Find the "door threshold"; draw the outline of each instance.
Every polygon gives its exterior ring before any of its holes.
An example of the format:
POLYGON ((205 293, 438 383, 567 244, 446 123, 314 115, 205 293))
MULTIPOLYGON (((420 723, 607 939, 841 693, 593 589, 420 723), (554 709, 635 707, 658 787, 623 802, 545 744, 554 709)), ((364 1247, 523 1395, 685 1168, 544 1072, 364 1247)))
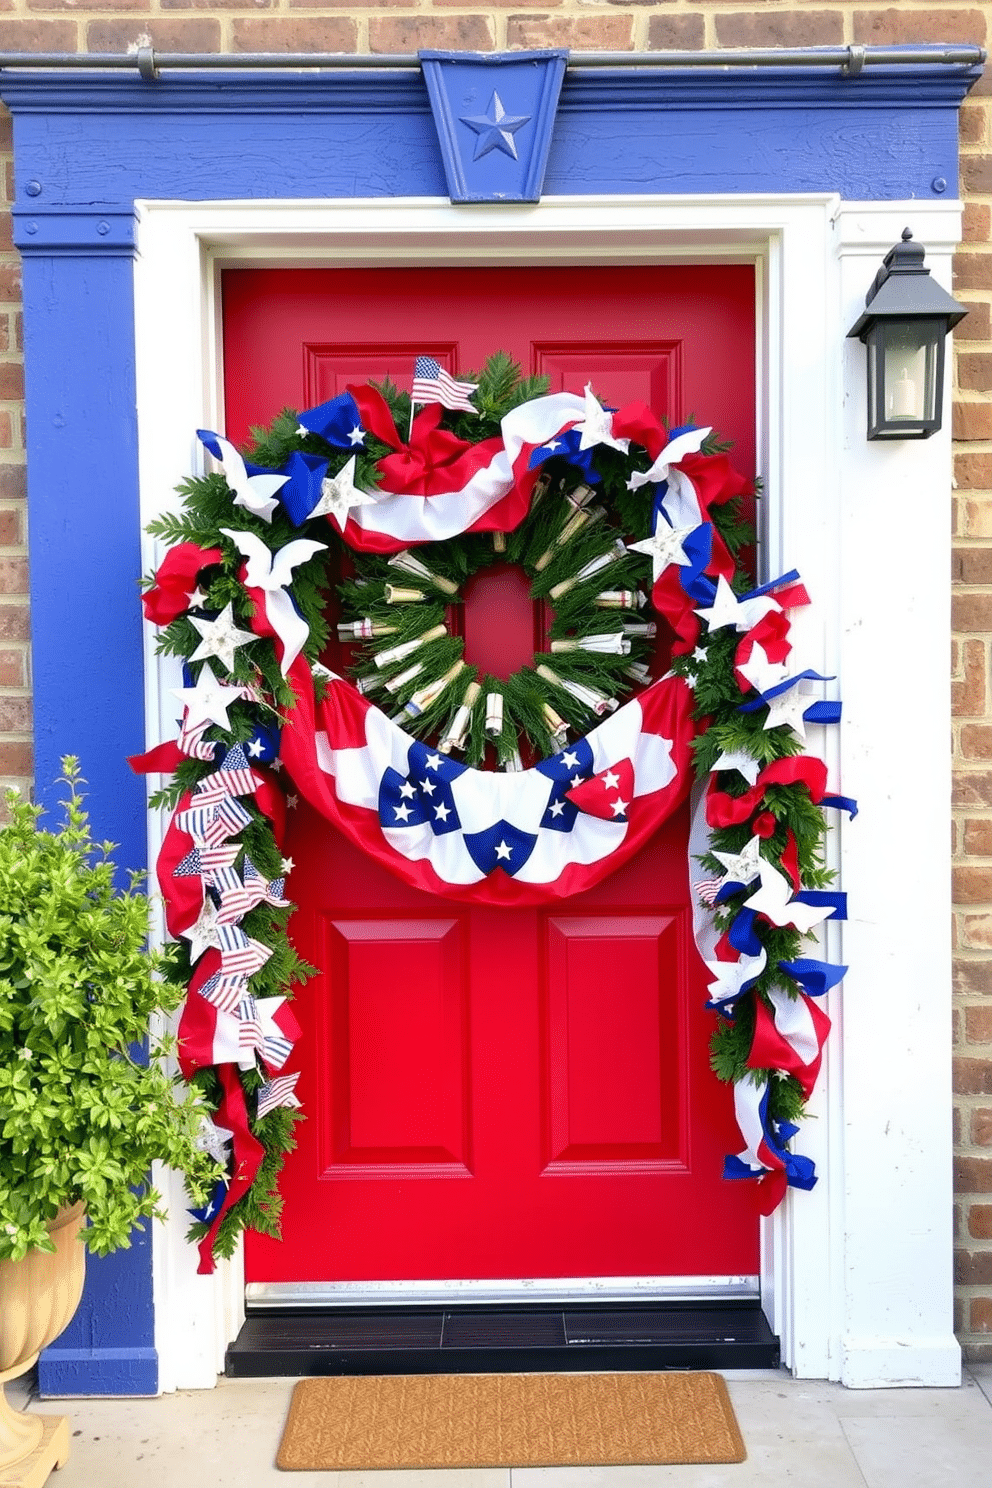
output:
POLYGON ((425 1281, 263 1282, 248 1283, 245 1302, 249 1311, 341 1307, 432 1306, 446 1308, 458 1305, 491 1306, 543 1304, 553 1306, 596 1304, 756 1300, 759 1296, 759 1278, 755 1275, 696 1275, 688 1276, 587 1277, 425 1281))
POLYGON ((607 1371, 776 1368, 780 1362, 780 1348, 756 1299, 734 1301, 631 1303, 545 1306, 320 1308, 250 1311, 243 1328, 226 1353, 225 1372, 228 1377, 607 1371))

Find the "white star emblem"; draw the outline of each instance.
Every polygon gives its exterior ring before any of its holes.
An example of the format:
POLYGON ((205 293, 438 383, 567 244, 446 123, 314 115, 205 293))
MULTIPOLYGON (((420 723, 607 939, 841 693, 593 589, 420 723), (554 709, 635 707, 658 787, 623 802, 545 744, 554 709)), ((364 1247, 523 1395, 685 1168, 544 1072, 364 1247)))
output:
POLYGON ((419 782, 421 791, 428 796, 432 796, 435 792, 437 787, 434 781, 425 778, 423 781, 419 782))
POLYGON ((751 658, 737 669, 758 693, 764 693, 784 680, 788 673, 786 664, 769 662, 765 648, 757 641, 753 646, 751 658))
POLYGON ((404 802, 402 805, 394 808, 395 817, 400 820, 406 823, 411 813, 411 808, 404 802))
POLYGON ((724 882, 737 882, 746 886, 760 875, 760 838, 755 835, 750 839, 741 853, 737 854, 722 853, 714 850, 713 855, 723 864, 725 873, 724 882))
POLYGON ((354 454, 335 477, 325 477, 321 484, 320 499, 310 514, 311 518, 326 515, 332 518, 343 534, 351 510, 377 502, 378 497, 374 494, 359 490, 354 483, 356 460, 354 454))
POLYGON ((441 757, 436 754, 432 755, 428 755, 425 762, 427 767, 436 771, 440 768, 441 762, 441 757))
POLYGON ((683 543, 695 529, 694 527, 676 528, 670 526, 659 513, 653 536, 635 543, 628 544, 628 550, 642 553, 652 558, 652 581, 655 582, 666 569, 673 564, 680 566, 688 566, 692 563, 683 550, 683 543))
POLYGON ((561 755, 561 761, 566 769, 578 768, 579 763, 579 757, 574 751, 570 750, 561 755))
POLYGON ((713 607, 697 609, 695 613, 706 622, 710 632, 732 624, 738 632, 746 632, 752 629, 763 616, 782 607, 769 595, 763 595, 742 601, 738 600, 727 580, 722 575, 717 577, 717 590, 713 607))
POLYGON ((257 639, 253 633, 237 628, 233 615, 233 605, 229 602, 216 619, 212 620, 190 615, 189 619, 202 638, 200 643, 189 659, 193 661, 205 660, 213 656, 220 660, 229 673, 234 670, 234 654, 237 649, 257 639))
POLYGON ((497 844, 495 849, 497 861, 502 860, 508 860, 511 856, 511 847, 503 841, 497 844))
POLYGON ((577 775, 572 777, 569 783, 571 789, 576 789, 583 784, 582 776, 577 775))
POLYGON ((360 425, 356 425, 348 434, 349 441, 352 446, 359 445, 364 445, 365 437, 365 431, 360 425))
POLYGON ((629 802, 625 802, 619 797, 610 804, 614 815, 618 817, 624 814, 629 806, 629 802))
POLYGON ((619 777, 613 770, 609 770, 601 777, 604 788, 608 790, 619 788, 619 777))
POLYGON ((294 859, 285 857, 280 859, 280 872, 285 875, 293 871, 295 867, 294 859))
POLYGON ((768 705, 768 715, 763 725, 765 730, 784 725, 789 727, 799 738, 806 739, 804 712, 812 700, 809 689, 803 684, 798 684, 773 698, 768 705))
POLYGON ((400 794, 405 799, 411 799, 415 794, 415 787, 408 781, 404 781, 400 788, 400 794))
POLYGON ((262 739, 254 739, 249 741, 246 747, 247 754, 253 758, 260 759, 263 752, 264 746, 262 739))
POLYGON ((200 722, 214 723, 229 731, 231 726, 227 711, 228 707, 243 694, 241 686, 230 686, 219 681, 210 667, 209 662, 205 662, 195 687, 172 689, 173 693, 187 709, 186 728, 191 731, 200 722))
POLYGON ((753 786, 756 782, 758 773, 761 767, 760 762, 743 750, 723 751, 712 766, 712 772, 736 770, 746 779, 749 785, 753 786))
POLYGON ((556 451, 560 445, 560 441, 556 440, 550 440, 542 447, 551 452, 556 451))
POLYGON ((197 919, 191 926, 179 933, 190 942, 189 952, 191 961, 195 962, 209 947, 218 947, 220 942, 219 929, 217 922, 217 910, 212 900, 208 896, 204 901, 197 919))
POLYGON ((744 906, 764 915, 774 924, 780 926, 791 924, 805 935, 835 912, 832 906, 818 906, 791 902, 792 886, 788 879, 765 860, 761 860, 759 869, 762 887, 746 901, 744 906))
POLYGON ((206 1153, 216 1162, 225 1163, 227 1156, 226 1149, 233 1137, 233 1132, 216 1124, 204 1115, 194 1143, 197 1149, 206 1153))
POLYGON ((617 439, 613 434, 613 415, 602 407, 592 392, 590 383, 585 386, 585 418, 576 425, 581 434, 580 446, 582 450, 603 444, 610 446, 626 454, 629 450, 630 439, 617 439))
POLYGON ((553 803, 550 808, 550 815, 556 818, 563 814, 564 810, 564 802, 560 800, 553 803))
POLYGON ((448 817, 450 814, 450 810, 445 803, 441 802, 435 809, 436 818, 446 823, 448 817))

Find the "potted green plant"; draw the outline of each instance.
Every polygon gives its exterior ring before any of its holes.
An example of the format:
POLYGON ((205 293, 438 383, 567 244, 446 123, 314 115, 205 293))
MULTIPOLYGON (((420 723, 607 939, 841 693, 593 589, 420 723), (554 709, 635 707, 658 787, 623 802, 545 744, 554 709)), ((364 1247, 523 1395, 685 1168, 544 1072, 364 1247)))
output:
POLYGON ((54 832, 38 826, 43 809, 7 792, 8 820, 0 829, 0 1478, 9 1483, 15 1463, 38 1478, 38 1453, 47 1453, 49 1468, 64 1459, 67 1430, 56 1419, 18 1414, 3 1399, 3 1382, 24 1372, 71 1318, 82 1292, 85 1248, 101 1255, 130 1244, 131 1231, 162 1210, 148 1174, 156 1159, 183 1173, 193 1202, 203 1204, 220 1171, 200 1143, 205 1113, 196 1094, 179 1088, 164 1061, 171 1043, 162 1031, 185 991, 171 973, 171 952, 149 948, 148 902, 135 875, 126 889, 116 884, 111 843, 94 844, 83 803, 78 761, 67 755, 63 760, 64 823, 54 832))

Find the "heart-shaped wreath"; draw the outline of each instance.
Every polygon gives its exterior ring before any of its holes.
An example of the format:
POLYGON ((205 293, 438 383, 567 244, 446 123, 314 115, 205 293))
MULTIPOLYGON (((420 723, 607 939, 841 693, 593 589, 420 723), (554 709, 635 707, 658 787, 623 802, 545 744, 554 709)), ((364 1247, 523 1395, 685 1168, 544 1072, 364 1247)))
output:
POLYGON ((789 609, 809 602, 795 572, 755 588, 740 554, 747 552, 751 490, 707 428, 667 429, 645 404, 605 409, 592 392, 551 394, 498 352, 479 374, 457 379, 421 358, 410 396, 391 385, 355 387, 313 410, 283 412, 243 456, 221 435, 199 431, 220 468, 181 485, 182 507, 148 528, 170 548, 142 596, 147 618, 162 627, 159 650, 184 662, 180 736, 131 761, 138 771, 174 776, 151 800, 173 811, 157 866, 169 926, 190 982, 179 1030, 180 1066, 217 1113, 203 1140, 227 1159, 228 1178, 195 1218, 203 1271, 232 1250, 242 1227, 278 1235, 278 1174, 300 1112, 288 1063, 300 1033, 288 998, 308 974, 287 937, 285 818, 301 797, 405 881, 439 895, 497 903, 535 902, 579 893, 626 861, 692 791, 690 850, 696 944, 711 974, 712 1068, 733 1087, 744 1151, 726 1159, 725 1177, 762 1179, 762 1210, 770 1213, 787 1189, 815 1183, 813 1164, 788 1146, 816 1078, 829 1022, 817 1003, 846 969, 803 954, 803 942, 825 918, 846 912, 824 865, 825 805, 855 811, 854 802, 826 793, 826 766, 804 750, 806 724, 838 722, 840 703, 809 698, 807 684, 828 680, 790 664, 789 609), (467 579, 494 560, 520 565, 547 611, 547 653, 508 678, 480 677, 466 660, 456 616, 467 579), (669 670, 653 675, 663 645, 669 670))

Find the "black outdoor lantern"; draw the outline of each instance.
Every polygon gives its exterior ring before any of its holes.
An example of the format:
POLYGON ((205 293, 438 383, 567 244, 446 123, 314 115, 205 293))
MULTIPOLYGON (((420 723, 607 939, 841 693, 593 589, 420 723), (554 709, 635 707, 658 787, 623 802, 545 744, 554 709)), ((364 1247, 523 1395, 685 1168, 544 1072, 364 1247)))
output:
POLYGON ((924 266, 924 248, 913 241, 910 228, 904 230, 901 241, 889 251, 866 297, 866 308, 848 334, 862 340, 867 348, 868 402, 868 440, 928 438, 941 427, 946 334, 965 316, 967 310, 931 278, 930 270, 924 266))

